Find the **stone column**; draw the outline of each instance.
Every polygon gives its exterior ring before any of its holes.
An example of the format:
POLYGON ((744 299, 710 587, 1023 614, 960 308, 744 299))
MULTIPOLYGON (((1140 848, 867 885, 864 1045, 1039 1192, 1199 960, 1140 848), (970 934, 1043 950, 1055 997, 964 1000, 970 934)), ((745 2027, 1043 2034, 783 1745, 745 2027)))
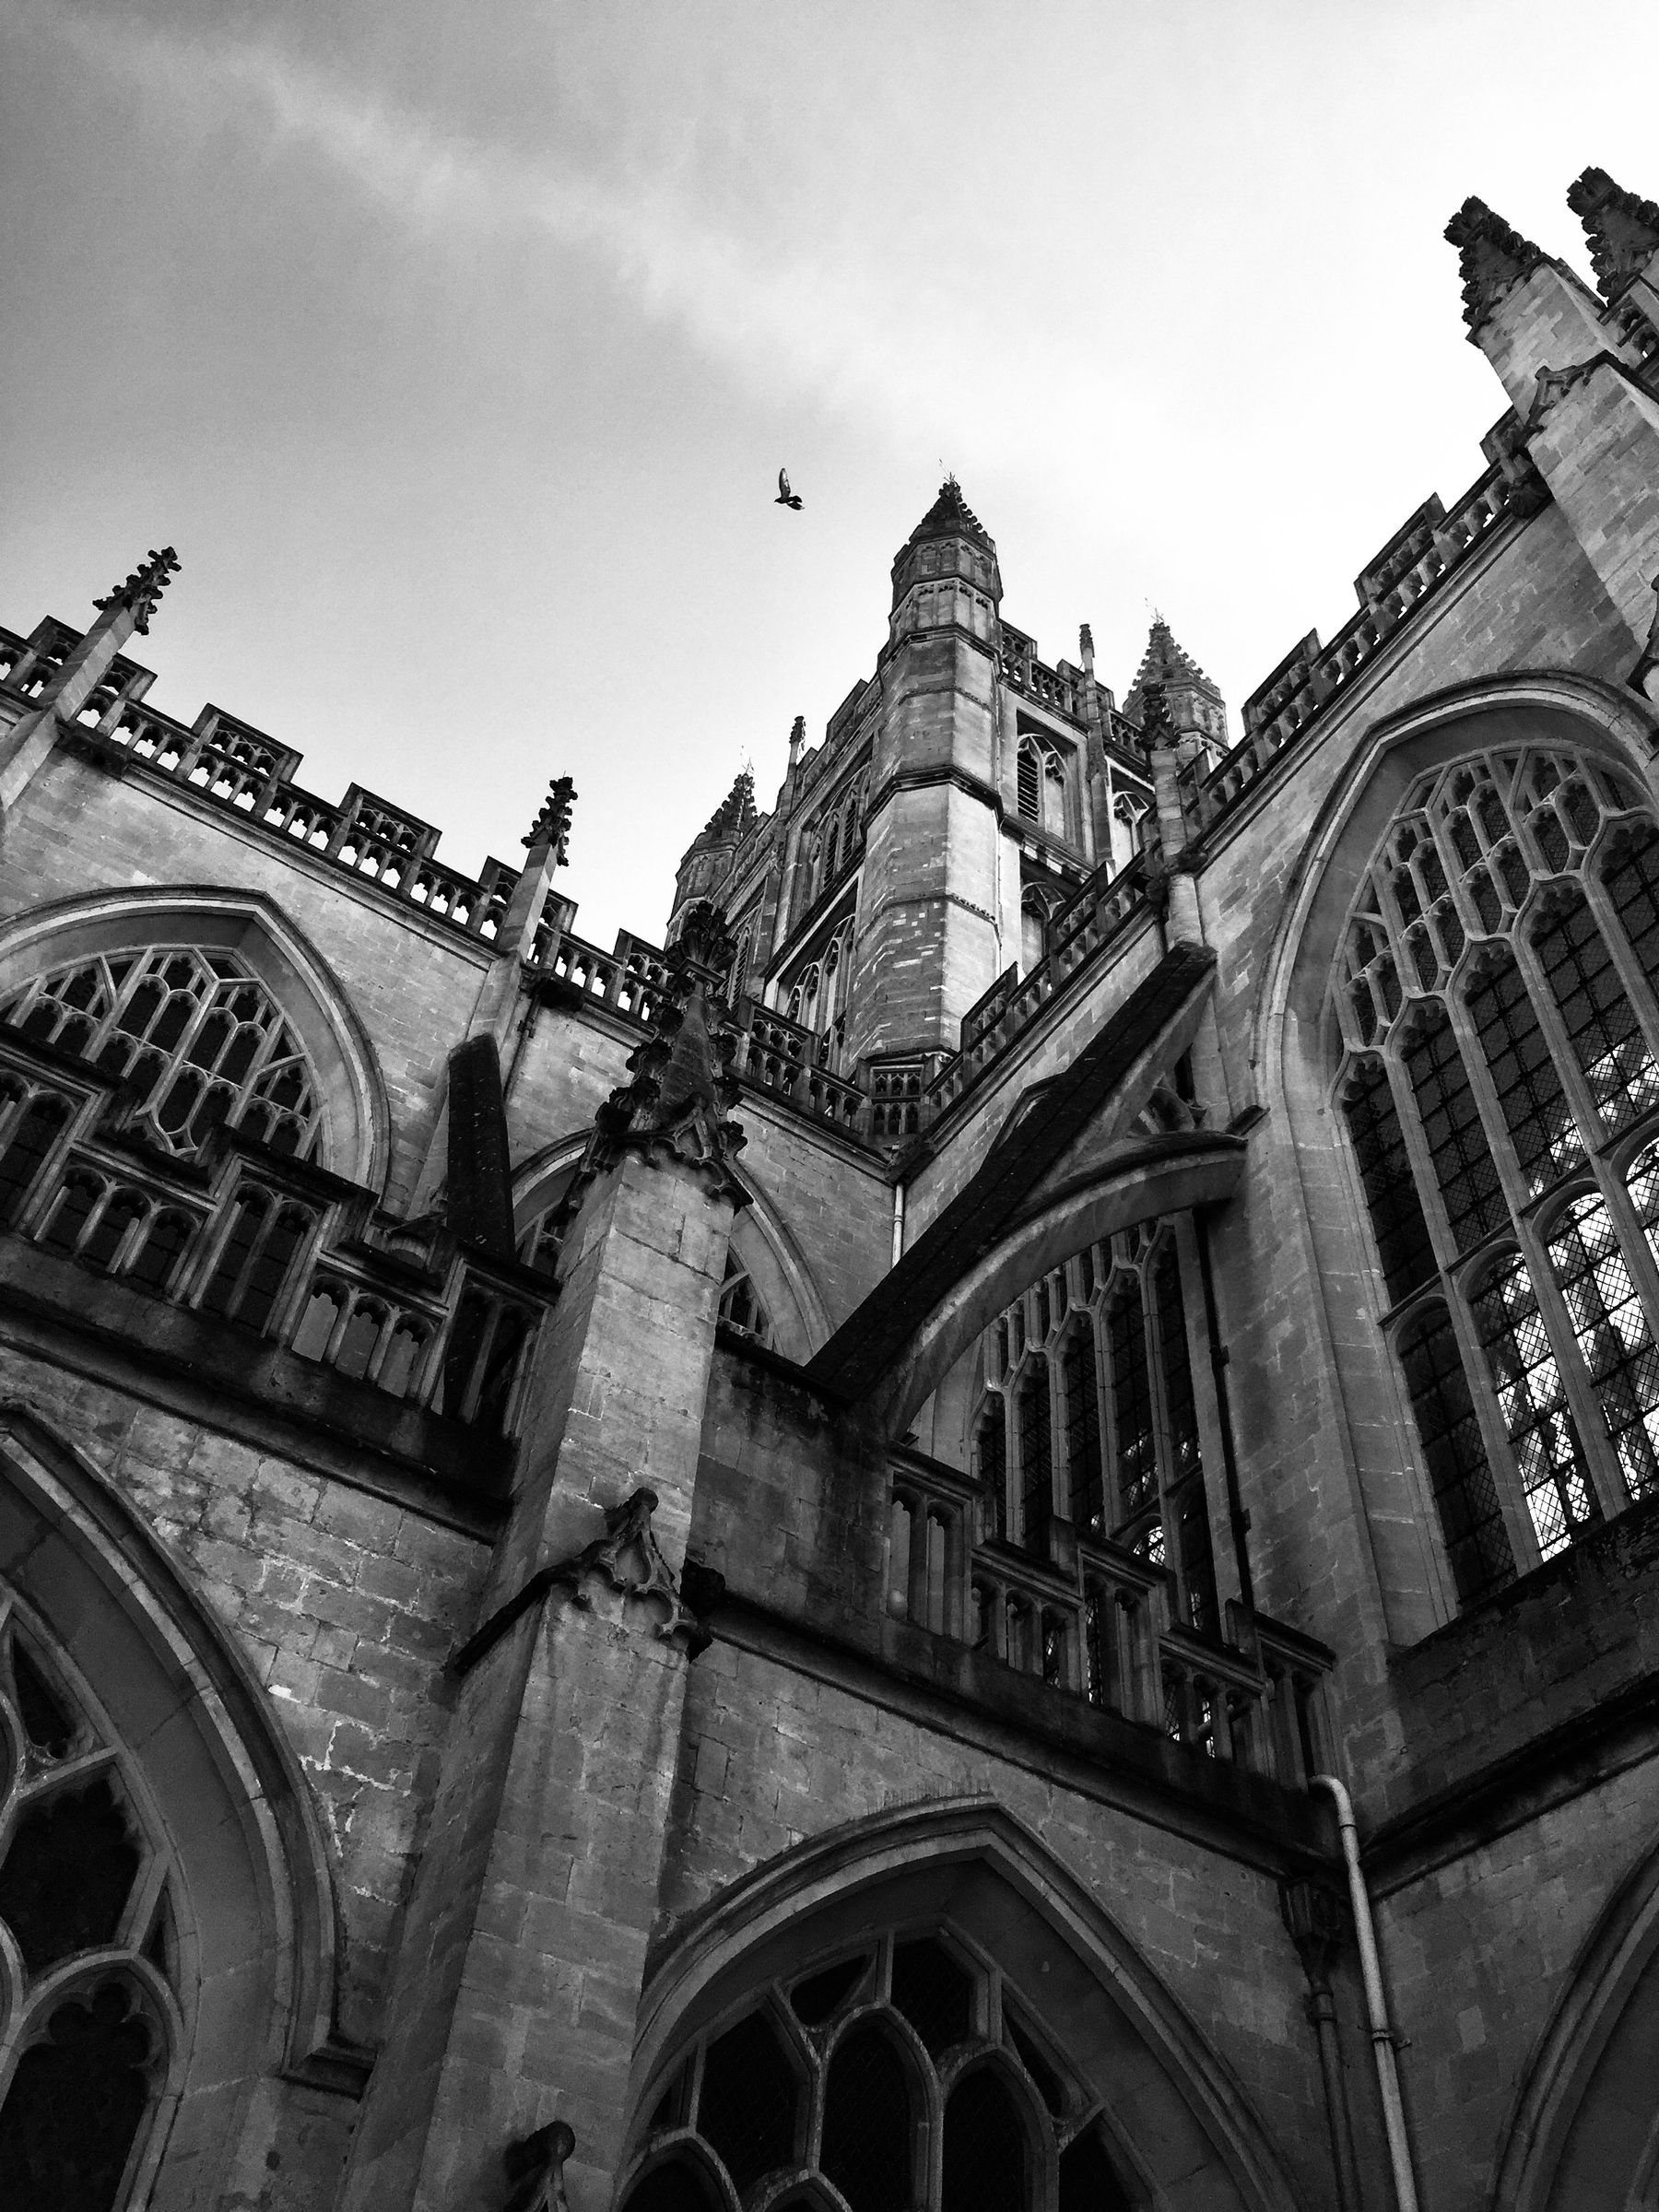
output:
POLYGON ((560 2122, 574 2133, 562 2173, 571 2212, 607 2212, 621 2155, 629 2065, 678 1747, 687 1667, 703 1638, 679 1598, 729 1221, 743 1194, 729 1164, 743 1135, 720 1114, 735 1094, 714 973, 731 954, 712 910, 702 910, 670 953, 670 990, 652 1039, 632 1056, 633 1080, 603 1106, 570 1196, 559 1297, 536 1357, 522 1464, 529 1470, 499 1550, 477 1631, 453 1662, 463 1683, 433 1820, 407 1915, 387 2021, 340 2202, 344 2212, 481 2212, 506 2202, 512 2146, 560 2122))

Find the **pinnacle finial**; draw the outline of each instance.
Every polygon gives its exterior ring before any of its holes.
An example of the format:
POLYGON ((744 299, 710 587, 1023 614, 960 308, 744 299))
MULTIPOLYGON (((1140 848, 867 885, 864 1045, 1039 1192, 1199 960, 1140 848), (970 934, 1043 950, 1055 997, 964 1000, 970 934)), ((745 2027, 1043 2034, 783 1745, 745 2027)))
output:
POLYGON ((1469 197, 1447 225, 1443 236, 1459 250, 1465 319, 1474 340, 1506 293, 1547 258, 1539 248, 1512 229, 1478 197, 1469 197))
POLYGON ((1567 194, 1569 207, 1579 216, 1587 236, 1597 288, 1609 302, 1617 300, 1659 251, 1659 205, 1624 190, 1603 169, 1588 166, 1573 182, 1567 194))
POLYGON ((134 629, 139 634, 148 634, 148 619, 172 576, 180 571, 181 564, 172 547, 149 550, 146 563, 137 568, 107 595, 92 602, 100 613, 121 607, 131 608, 135 614, 134 629))
POLYGON ((574 803, 578 795, 571 778, 567 775, 554 780, 550 784, 547 795, 529 832, 522 841, 527 849, 545 844, 550 847, 555 865, 564 865, 568 858, 568 844, 574 803))

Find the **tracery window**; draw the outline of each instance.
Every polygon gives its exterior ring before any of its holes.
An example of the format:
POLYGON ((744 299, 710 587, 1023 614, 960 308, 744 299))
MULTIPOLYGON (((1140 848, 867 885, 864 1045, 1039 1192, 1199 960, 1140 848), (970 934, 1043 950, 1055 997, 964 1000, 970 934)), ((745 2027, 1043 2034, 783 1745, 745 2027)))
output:
POLYGON ((279 1151, 316 1159, 322 1102, 308 1055, 263 982, 234 954, 182 947, 163 947, 94 956, 36 979, 0 1006, 0 1016, 35 1041, 78 1054, 122 1081, 136 1098, 136 1124, 152 1141, 178 1156, 194 1155, 220 1124, 230 1123, 279 1151))
POLYGON ((1459 1602, 1473 1603, 1659 1487, 1659 1277, 1652 1208, 1659 1151, 1659 835, 1648 802, 1626 774, 1571 752, 1530 747, 1468 758, 1421 778, 1382 837, 1351 912, 1332 988, 1345 1051, 1335 1089, 1377 1247, 1388 1332, 1406 1382, 1459 1602))
POLYGON ((780 1979, 675 2058, 648 2096, 649 2119, 633 2148, 623 2212, 735 2212, 738 2206, 795 2212, 840 2202, 851 2212, 1034 2212, 1051 2203, 1049 2174, 1057 2170, 1061 2212, 1126 2212, 1129 2201, 1098 2117, 1098 2100, 988 1959, 953 1931, 894 1929, 780 1979))
POLYGON ((169 1891, 170 1867, 140 1807, 140 1791, 119 1746, 109 1739, 65 1658, 4 1583, 0 1584, 0 1956, 9 1949, 16 1965, 0 1975, 0 2204, 112 2212, 126 2202, 140 2171, 181 2026, 171 1983, 178 1970, 169 1891))
POLYGON ((1087 1250, 1030 1290, 994 1324, 985 1339, 986 1393, 973 1429, 986 1535, 1004 1536, 1046 1558, 1049 1519, 1059 1511, 1079 1530, 1112 1538, 1174 1569, 1181 1618, 1205 1635, 1221 1632, 1180 1262, 1172 1225, 1151 1222, 1087 1250))
POLYGON ((851 982, 850 964, 852 921, 844 918, 829 941, 788 985, 784 1006, 789 1019, 816 1034, 818 1065, 840 1072, 851 982))
POLYGON ((728 1248, 718 1311, 719 1324, 764 1345, 771 1344, 772 1333, 771 1319, 748 1273, 728 1248))

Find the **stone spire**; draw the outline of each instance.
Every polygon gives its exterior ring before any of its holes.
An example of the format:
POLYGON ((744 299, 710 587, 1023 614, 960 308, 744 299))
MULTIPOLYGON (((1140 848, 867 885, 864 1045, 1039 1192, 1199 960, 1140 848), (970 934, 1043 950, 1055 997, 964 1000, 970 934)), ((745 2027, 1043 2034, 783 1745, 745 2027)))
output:
POLYGON ((1567 195, 1570 208, 1580 217, 1586 233, 1598 289, 1608 302, 1617 300, 1659 251, 1659 205, 1621 189, 1601 168, 1589 167, 1575 180, 1567 195))
POLYGON ((1547 259, 1542 250, 1512 229, 1481 200, 1471 195, 1449 222, 1442 235, 1459 250, 1464 295, 1464 314, 1472 340, 1477 342, 1484 324, 1503 296, 1547 259))
POLYGON ((1147 725, 1155 707, 1176 741, 1195 739, 1207 747, 1221 747, 1226 743, 1226 708, 1220 690, 1176 641, 1166 620, 1159 614, 1152 622, 1145 653, 1123 707, 1125 715, 1147 725))
POLYGON ((929 538, 952 537, 971 537, 988 547, 993 542, 979 519, 968 506, 958 480, 951 475, 947 477, 933 505, 911 535, 907 545, 913 547, 929 538))
POLYGON ((688 850, 693 852, 712 844, 739 841, 759 818, 754 799, 753 771, 746 767, 736 776, 729 793, 712 816, 688 850))

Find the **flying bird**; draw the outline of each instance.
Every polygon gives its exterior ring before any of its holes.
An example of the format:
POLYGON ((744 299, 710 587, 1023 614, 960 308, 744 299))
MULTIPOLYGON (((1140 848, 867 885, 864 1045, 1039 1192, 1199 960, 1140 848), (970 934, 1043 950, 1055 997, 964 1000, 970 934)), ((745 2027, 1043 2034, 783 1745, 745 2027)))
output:
POLYGON ((783 505, 794 511, 801 511, 803 504, 801 497, 792 491, 786 469, 781 467, 778 479, 779 490, 774 503, 783 505))

